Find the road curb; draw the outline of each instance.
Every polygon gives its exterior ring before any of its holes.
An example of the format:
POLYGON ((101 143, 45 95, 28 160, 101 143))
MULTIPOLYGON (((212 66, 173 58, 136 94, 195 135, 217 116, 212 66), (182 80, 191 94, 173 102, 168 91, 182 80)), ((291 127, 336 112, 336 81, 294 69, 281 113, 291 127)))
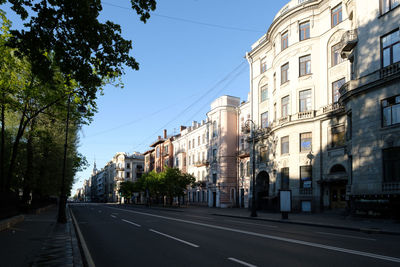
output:
POLYGON ((311 226, 325 228, 337 229, 354 231, 368 233, 384 234, 393 235, 400 235, 400 232, 389 231, 376 228, 365 228, 344 226, 328 224, 315 223, 305 222, 306 221, 288 220, 275 219, 267 218, 257 218, 244 216, 225 214, 212 213, 210 214, 216 216, 227 217, 245 219, 262 221, 266 221, 280 223, 293 224, 311 226))
POLYGON ((16 216, 3 220, 0 221, 0 231, 6 230, 7 229, 18 223, 23 222, 25 218, 24 215, 19 215, 17 216, 16 216))
POLYGON ((72 218, 73 224, 75 228, 77 234, 77 238, 83 252, 83 254, 84 262, 86 263, 85 266, 94 267, 95 267, 95 265, 88 248, 80 229, 72 210, 69 208, 70 213, 72 218))

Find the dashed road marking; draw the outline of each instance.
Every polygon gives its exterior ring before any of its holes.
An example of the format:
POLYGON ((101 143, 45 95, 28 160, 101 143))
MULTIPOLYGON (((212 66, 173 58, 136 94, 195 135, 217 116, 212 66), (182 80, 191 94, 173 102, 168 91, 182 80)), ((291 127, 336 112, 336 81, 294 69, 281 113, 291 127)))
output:
POLYGON ((164 233, 162 233, 152 229, 149 229, 149 231, 153 232, 158 234, 169 238, 180 242, 196 248, 199 247, 198 245, 191 243, 187 241, 185 241, 181 239, 168 235, 164 233))

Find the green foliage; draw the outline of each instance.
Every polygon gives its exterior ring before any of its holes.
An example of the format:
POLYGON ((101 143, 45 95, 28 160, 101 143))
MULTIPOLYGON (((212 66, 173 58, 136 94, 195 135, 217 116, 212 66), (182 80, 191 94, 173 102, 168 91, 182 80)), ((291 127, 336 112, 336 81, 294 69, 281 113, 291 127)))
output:
POLYGON ((183 173, 177 168, 171 168, 167 167, 163 172, 157 173, 154 171, 145 174, 134 183, 135 186, 133 192, 146 192, 148 191, 151 197, 155 197, 166 196, 170 198, 170 201, 174 197, 184 196, 184 193, 187 188, 195 183, 195 179, 192 175, 183 173))
POLYGON ((124 181, 126 182, 121 182, 119 186, 119 191, 118 191, 121 195, 123 197, 128 199, 128 200, 132 198, 133 194, 135 191, 135 186, 133 182, 129 181, 124 181))

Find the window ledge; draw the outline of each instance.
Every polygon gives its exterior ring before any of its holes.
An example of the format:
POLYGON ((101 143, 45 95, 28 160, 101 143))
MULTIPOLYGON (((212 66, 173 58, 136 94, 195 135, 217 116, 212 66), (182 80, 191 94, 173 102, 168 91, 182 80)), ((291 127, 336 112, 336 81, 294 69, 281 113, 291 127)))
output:
POLYGON ((378 18, 379 19, 390 13, 394 10, 395 10, 400 7, 400 3, 399 5, 393 8, 386 12, 379 15, 378 18))
POLYGON ((290 80, 287 81, 283 83, 281 83, 281 86, 287 86, 289 84, 290 80))
POLYGON ((382 126, 380 130, 383 131, 389 130, 391 129, 400 127, 400 123, 395 123, 397 124, 394 124, 386 126, 382 126))

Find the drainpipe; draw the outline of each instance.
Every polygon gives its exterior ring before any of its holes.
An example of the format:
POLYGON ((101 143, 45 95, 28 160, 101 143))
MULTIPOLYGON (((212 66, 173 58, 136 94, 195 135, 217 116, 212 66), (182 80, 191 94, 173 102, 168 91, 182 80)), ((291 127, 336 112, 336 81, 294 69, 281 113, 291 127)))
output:
MULTIPOLYGON (((252 76, 253 78, 253 69, 252 62, 253 64, 253 59, 247 51, 246 54, 246 58, 249 64, 249 68, 250 72, 249 76, 250 96, 250 107, 251 119, 254 123, 253 116, 253 81, 252 76)), ((253 157, 255 156, 253 153, 253 157)), ((254 197, 256 196, 252 196, 252 198, 254 197)), ((250 207, 250 203, 248 203, 249 205, 250 207)), ((254 169, 254 166, 253 167, 254 169)), ((253 171, 254 173, 254 170, 253 171)))

